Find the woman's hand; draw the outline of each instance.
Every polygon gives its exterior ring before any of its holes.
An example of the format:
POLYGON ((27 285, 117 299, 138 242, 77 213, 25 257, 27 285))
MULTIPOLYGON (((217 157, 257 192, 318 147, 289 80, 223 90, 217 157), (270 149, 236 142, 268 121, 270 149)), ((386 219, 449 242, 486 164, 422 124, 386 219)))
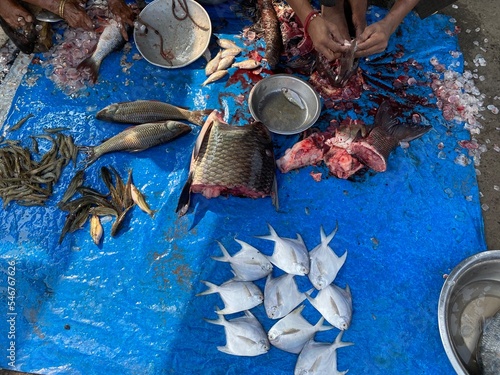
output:
POLYGON ((308 28, 307 33, 310 37, 316 50, 325 56, 329 62, 340 57, 342 53, 346 51, 348 47, 343 45, 344 40, 341 35, 342 33, 340 29, 333 23, 327 20, 323 17, 318 16, 311 21, 308 28))
POLYGON ((108 3, 109 10, 113 13, 115 21, 121 26, 121 33, 124 39, 128 41, 127 29, 126 25, 132 26, 135 18, 135 14, 127 4, 122 0, 109 0, 108 3))
POLYGON ((367 56, 378 53, 383 52, 387 47, 389 39, 392 33, 392 27, 382 20, 373 24, 369 25, 357 39, 357 48, 355 56, 360 57, 367 56))

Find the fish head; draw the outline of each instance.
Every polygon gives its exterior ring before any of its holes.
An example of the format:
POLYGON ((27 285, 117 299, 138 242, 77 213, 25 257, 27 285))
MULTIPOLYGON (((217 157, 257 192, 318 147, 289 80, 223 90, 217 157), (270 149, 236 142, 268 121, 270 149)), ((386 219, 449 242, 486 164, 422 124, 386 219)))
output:
POLYGON ((259 350, 262 353, 267 353, 265 352, 269 351, 270 347, 269 341, 265 339, 263 339, 258 342, 259 350))
POLYGON ((349 318, 345 316, 342 316, 336 315, 333 323, 335 323, 334 326, 341 330, 345 330, 349 328, 350 322, 349 318))
POLYGON ((274 342, 279 342, 280 337, 280 333, 277 329, 271 328, 268 333, 268 335, 269 341, 274 342))
POLYGON ((261 269, 266 272, 271 271, 272 271, 272 264, 269 262, 265 262, 267 263, 262 263, 261 265, 261 269))
POLYGON ((328 284, 328 283, 324 276, 322 275, 318 276, 315 279, 314 287, 319 290, 324 289, 328 284))
POLYGON ((295 274, 302 276, 308 274, 309 270, 303 263, 296 263, 295 262, 294 267, 296 273, 295 274))
POLYGON ((269 318, 273 319, 278 315, 278 311, 279 307, 275 305, 273 305, 267 310, 267 314, 269 318))

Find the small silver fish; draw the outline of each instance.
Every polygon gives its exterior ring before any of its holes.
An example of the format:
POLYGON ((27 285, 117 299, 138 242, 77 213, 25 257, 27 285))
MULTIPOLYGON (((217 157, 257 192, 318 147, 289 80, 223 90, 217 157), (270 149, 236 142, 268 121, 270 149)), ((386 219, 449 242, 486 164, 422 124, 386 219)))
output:
POLYGON ((307 320, 302 317, 301 313, 304 308, 304 305, 302 305, 296 309, 273 325, 268 332, 268 337, 271 344, 276 347, 285 351, 296 354, 300 353, 307 342, 318 332, 332 329, 335 327, 329 326, 323 326, 324 319, 322 316, 314 326, 310 324, 307 320))
POLYGON ((244 316, 228 320, 218 311, 219 315, 218 320, 212 320, 204 319, 209 323, 223 326, 225 331, 226 339, 226 345, 216 347, 220 351, 231 355, 244 356, 257 356, 265 353, 271 348, 265 331, 260 323, 254 315, 250 311, 246 310, 244 316))
POLYGON ((344 333, 342 330, 337 336, 335 340, 332 344, 324 342, 317 342, 312 339, 308 341, 299 355, 295 366, 294 375, 322 375, 326 374, 331 375, 345 375, 349 370, 339 372, 337 369, 337 358, 336 349, 352 345, 354 344, 350 342, 342 342, 341 339, 344 333))
POLYGON ((247 59, 239 62, 233 63, 232 66, 240 69, 246 69, 250 70, 255 69, 260 66, 261 66, 261 63, 255 60, 251 59, 247 59))
MULTIPOLYGON (((274 279, 270 274, 267 278, 264 291, 264 304, 267 316, 272 319, 278 319, 284 317, 302 302, 306 299, 306 294, 299 291, 294 278, 294 275, 289 274, 285 274, 274 279)), ((311 293, 313 289, 312 289, 306 293, 311 293)))
POLYGON ((222 52, 220 50, 215 56, 215 57, 210 60, 207 64, 205 68, 205 75, 208 76, 209 76, 216 72, 220 61, 222 52))
POLYGON ((233 64, 235 57, 230 55, 231 56, 228 56, 221 58, 217 67, 217 70, 225 70, 232 66, 232 62, 233 64))
POLYGON ((228 39, 217 39, 217 43, 221 48, 225 49, 236 48, 240 48, 234 42, 228 39))
POLYGON ((287 99, 290 102, 298 107, 302 110, 304 110, 305 106, 303 101, 299 94, 295 91, 291 89, 287 88, 282 88, 281 90, 284 95, 287 99))
POLYGON ((152 210, 151 209, 147 203, 145 199, 143 194, 139 191, 135 185, 131 184, 130 185, 131 193, 131 197, 134 203, 138 205, 140 209, 146 213, 153 218, 156 211, 152 210))
POLYGON ((332 240, 338 229, 337 225, 331 234, 326 237, 323 227, 321 226, 320 231, 321 239, 321 243, 317 246, 309 253, 310 261, 310 271, 308 275, 311 282, 316 289, 320 290, 326 287, 333 282, 342 266, 345 262, 347 254, 347 250, 341 257, 337 256, 329 246, 330 241, 332 240))
POLYGON ((217 70, 206 79, 202 84, 202 86, 206 86, 208 84, 216 81, 224 77, 229 72, 226 70, 217 70))
POLYGON ((335 327, 341 330, 346 330, 350 325, 352 318, 352 298, 350 289, 348 285, 343 289, 333 284, 331 284, 319 291, 315 299, 306 294, 306 297, 311 303, 322 315, 327 321, 335 327))
POLYGON ((234 57, 241 53, 242 49, 240 48, 230 48, 228 49, 223 49, 221 52, 221 58, 224 58, 228 56, 234 56, 234 57))
POLYGON ((243 241, 236 239, 234 240, 241 245, 241 250, 232 256, 227 251, 223 245, 219 242, 218 243, 223 255, 222 257, 213 257, 211 258, 217 261, 226 262, 230 263, 234 276, 234 280, 245 281, 255 281, 267 276, 272 272, 273 266, 266 256, 261 253, 254 247, 243 241))
POLYGON ((297 275, 305 275, 309 273, 310 266, 309 262, 309 254, 305 245, 300 235, 297 233, 297 239, 285 238, 280 238, 270 223, 268 226, 271 234, 264 236, 256 236, 259 238, 269 240, 275 242, 274 250, 272 256, 268 258, 273 264, 287 273, 297 275))
POLYGON ((197 294, 197 296, 205 295, 215 293, 219 293, 225 305, 225 309, 218 311, 219 314, 229 314, 248 310, 262 303, 263 301, 263 293, 253 282, 230 280, 219 286, 207 281, 201 281, 209 288, 205 291, 197 294))

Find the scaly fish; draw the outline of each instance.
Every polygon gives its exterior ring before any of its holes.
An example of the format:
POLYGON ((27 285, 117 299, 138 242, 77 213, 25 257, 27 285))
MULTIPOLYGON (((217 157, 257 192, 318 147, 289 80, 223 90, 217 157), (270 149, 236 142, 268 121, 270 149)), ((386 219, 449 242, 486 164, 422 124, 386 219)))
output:
POLYGON ((234 56, 234 57, 241 53, 242 49, 238 47, 239 48, 230 48, 221 50, 221 58, 224 58, 228 56, 234 56))
POLYGON ((165 143, 190 132, 192 127, 181 122, 173 121, 166 121, 164 122, 150 123, 138 125, 127 129, 114 136, 97 146, 91 146, 81 147, 82 150, 86 152, 88 156, 86 162, 88 166, 94 162, 103 155, 110 152, 123 151, 133 152, 145 150, 151 147, 165 143))
POLYGON ((298 275, 305 275, 309 273, 310 265, 309 254, 302 238, 298 233, 297 235, 297 239, 285 238, 280 237, 271 225, 268 223, 270 234, 263 236, 257 236, 257 238, 273 241, 275 242, 273 254, 268 258, 273 264, 289 274, 298 275))
POLYGON ((498 375, 500 372, 500 311, 492 317, 485 319, 477 346, 477 362, 481 370, 481 375, 498 375))
POLYGON ((217 320, 212 320, 204 319, 209 323, 223 326, 225 331, 226 341, 226 345, 217 347, 218 350, 227 354, 241 356, 257 356, 265 353, 271 348, 265 331, 260 323, 250 311, 246 310, 244 316, 228 320, 218 311, 219 316, 217 320))
POLYGON ((205 68, 205 75, 208 76, 209 76, 216 72, 220 61, 222 57, 222 51, 220 51, 215 55, 214 59, 213 57, 210 61, 209 60, 205 68))
POLYGON ((384 172, 387 167, 387 159, 392 151, 397 148, 400 142, 409 142, 420 137, 429 131, 433 127, 429 125, 425 126, 406 123, 401 125, 388 101, 383 101, 377 112, 374 125, 371 129, 366 138, 351 143, 347 151, 358 159, 367 166, 378 172, 384 172))
POLYGON ((267 258, 267 257, 260 252, 254 247, 243 241, 236 239, 234 240, 241 245, 241 250, 232 256, 228 253, 224 246, 219 241, 218 243, 223 255, 222 257, 213 257, 211 258, 217 261, 226 262, 230 263, 234 276, 233 280, 246 281, 255 281, 267 276, 272 272, 273 267, 271 263, 267 258))
POLYGON ((271 69, 274 69, 279 62, 282 49, 283 51, 283 41, 280 28, 280 24, 272 0, 257 0, 258 8, 260 12, 260 24, 262 27, 264 33, 265 49, 265 57, 271 69))
MULTIPOLYGON (((265 286, 264 293, 264 304, 267 316, 272 319, 278 319, 284 317, 302 302, 306 299, 306 294, 299 291, 294 278, 295 275, 288 274, 284 274, 276 278, 272 278, 272 276, 268 275, 265 286)), ((305 293, 311 293, 313 289, 305 293)))
POLYGON ((223 310, 218 311, 219 314, 229 314, 248 310, 262 303, 263 301, 263 293, 253 282, 229 280, 219 286, 207 281, 201 281, 209 288, 203 292, 197 294, 197 296, 205 295, 215 293, 219 293, 225 305, 223 310))
POLYGON ((121 33, 121 25, 113 19, 110 19, 99 38, 96 48, 92 55, 80 63, 77 68, 79 70, 84 70, 88 69, 90 74, 90 80, 95 83, 98 77, 98 73, 102 62, 111 52, 121 47, 125 41, 121 33))
POLYGON ((336 350, 343 347, 354 345, 350 342, 342 342, 341 340, 344 332, 340 331, 335 340, 332 344, 324 342, 317 342, 312 339, 308 341, 298 356, 294 371, 294 375, 322 375, 326 374, 331 375, 344 375, 349 371, 338 371, 337 366, 337 357, 336 350))
POLYGON ((202 86, 206 86, 208 84, 216 81, 222 78, 227 74, 228 74, 228 70, 217 70, 207 78, 202 84, 202 86))
POLYGON ((233 63, 236 57, 232 56, 232 55, 221 58, 220 60, 217 67, 217 70, 225 70, 229 68, 233 63))
POLYGON ((345 289, 343 289, 333 284, 331 284, 319 291, 315 299, 306 294, 306 297, 311 303, 322 315, 327 321, 335 327, 341 330, 345 330, 349 327, 352 317, 352 298, 349 286, 347 285, 345 289))
POLYGON ((339 271, 345 262, 347 254, 347 250, 341 257, 337 256, 329 246, 329 244, 335 235, 338 229, 338 224, 330 235, 326 236, 322 226, 320 227, 321 243, 314 248, 309 254, 310 260, 310 271, 308 275, 311 282, 316 289, 320 290, 326 287, 333 282, 339 271))
POLYGON ((307 342, 318 332, 332 329, 335 327, 329 326, 323 326, 324 318, 320 318, 314 327, 301 315, 304 305, 302 305, 280 320, 271 327, 268 333, 268 337, 271 344, 276 347, 285 351, 296 354, 300 353, 307 342))
POLYGON ((193 110, 193 111, 164 102, 153 100, 137 100, 133 101, 114 103, 109 105, 97 112, 96 118, 104 121, 124 123, 135 124, 141 124, 169 120, 185 120, 197 125, 203 125, 203 118, 211 113, 212 109, 202 110, 193 110))
POLYGON ((239 48, 236 43, 228 39, 220 38, 218 40, 217 38, 217 43, 221 48, 226 49, 235 48, 239 48))
POLYGON ((198 136, 192 154, 188 178, 181 192, 176 211, 181 216, 185 214, 189 208, 191 192, 201 193, 207 198, 230 194, 238 196, 256 198, 272 196, 274 205, 278 208, 277 189, 275 174, 275 163, 272 142, 269 131, 262 123, 258 122, 242 126, 232 126, 222 121, 221 115, 215 110, 207 119, 198 136))

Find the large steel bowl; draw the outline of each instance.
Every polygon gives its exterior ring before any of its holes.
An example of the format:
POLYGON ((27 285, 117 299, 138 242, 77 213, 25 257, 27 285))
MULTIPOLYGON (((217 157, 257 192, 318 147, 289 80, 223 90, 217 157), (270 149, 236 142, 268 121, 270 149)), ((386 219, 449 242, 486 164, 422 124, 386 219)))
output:
POLYGON ((312 126, 317 120, 320 114, 322 105, 320 97, 311 85, 295 76, 287 74, 276 74, 267 77, 258 82, 251 90, 249 96, 249 109, 254 119, 260 121, 272 132, 285 135, 298 133, 312 126), (295 95, 299 97, 299 106, 288 100, 283 93, 283 89, 291 90, 295 95))
POLYGON ((446 279, 441 291, 438 307, 438 320, 441 339, 447 355, 455 371, 460 375, 474 375, 480 373, 476 361, 476 347, 480 337, 484 320, 494 315, 500 308, 500 250, 491 250, 478 253, 464 260, 456 266, 446 279))
POLYGON ((134 28, 134 39, 137 47, 142 56, 149 62, 154 65, 166 68, 181 68, 195 61, 202 55, 209 45, 212 29, 210 18, 208 14, 200 4, 193 0, 185 0, 190 17, 182 19, 186 14, 180 7, 180 3, 176 1, 175 16, 172 7, 173 0, 155 0, 147 5, 141 12, 134 28))

